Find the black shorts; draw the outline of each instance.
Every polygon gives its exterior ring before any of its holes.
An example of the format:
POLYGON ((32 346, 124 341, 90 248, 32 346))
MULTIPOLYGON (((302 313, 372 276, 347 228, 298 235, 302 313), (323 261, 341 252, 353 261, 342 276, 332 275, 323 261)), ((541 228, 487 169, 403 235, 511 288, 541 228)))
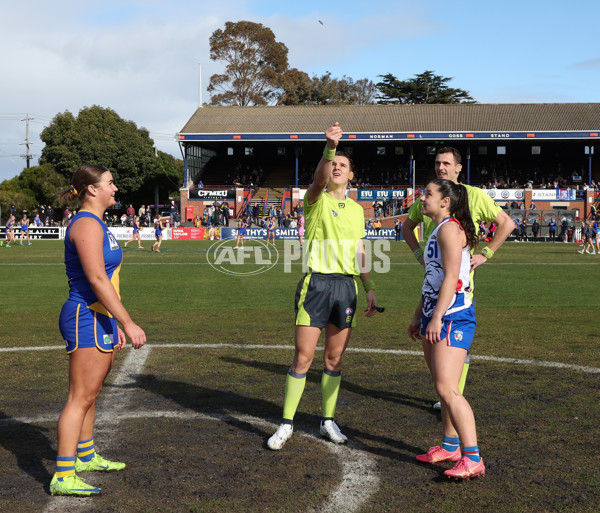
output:
POLYGON ((341 329, 355 327, 355 318, 357 299, 357 285, 353 275, 334 274, 308 273, 300 281, 297 288, 295 299, 296 325, 323 328, 328 324, 332 324, 341 329))

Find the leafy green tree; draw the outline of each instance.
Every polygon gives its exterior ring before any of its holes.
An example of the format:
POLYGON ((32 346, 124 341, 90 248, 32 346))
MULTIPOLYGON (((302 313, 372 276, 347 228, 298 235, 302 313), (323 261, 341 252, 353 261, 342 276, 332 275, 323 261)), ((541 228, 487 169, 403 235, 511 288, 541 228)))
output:
POLYGON ((131 197, 131 201, 136 204, 142 204, 155 203, 166 204, 173 193, 178 192, 183 183, 184 171, 184 162, 180 159, 176 159, 171 155, 161 151, 157 151, 152 167, 149 174, 142 187, 135 192, 131 197))
POLYGON ((59 194, 69 186, 70 181, 65 177, 57 172, 52 165, 48 163, 26 169, 18 176, 18 181, 20 185, 21 189, 31 191, 33 194, 38 205, 56 205, 59 194))
POLYGON ((52 205, 56 207, 59 193, 67 188, 69 184, 69 180, 57 172, 51 164, 45 164, 25 169, 20 175, 9 180, 3 181, 0 185, 0 203, 4 217, 10 205, 14 204, 19 212, 26 209, 30 212, 39 205, 52 205))
POLYGON ((404 81, 398 80, 395 76, 390 73, 380 76, 383 80, 376 84, 377 89, 383 94, 378 97, 378 103, 383 104, 446 104, 469 103, 476 103, 474 99, 469 95, 468 91, 448 87, 447 83, 453 79, 451 78, 438 76, 431 71, 426 70, 425 72, 417 75, 413 78, 404 81))
POLYGON ((224 73, 211 76, 208 91, 214 93, 211 98, 211 105, 233 105, 246 106, 267 104, 277 99, 280 75, 288 69, 288 49, 283 43, 277 42, 271 29, 261 24, 247 21, 226 22, 224 30, 218 29, 210 36, 210 59, 216 61, 225 61, 226 65, 224 73))
POLYGON ((76 118, 69 111, 56 115, 52 122, 42 132, 40 136, 45 145, 41 153, 40 164, 52 164, 58 173, 70 179, 74 171, 82 164, 97 164, 105 166, 110 169, 120 190, 120 195, 126 197, 140 188, 153 169, 155 157, 154 143, 146 129, 137 127, 134 122, 124 120, 112 109, 93 106, 81 110, 76 118))
POLYGON ((11 182, 18 177, 12 179, 7 181, 3 181, 0 185, 0 195, 1 217, 2 221, 6 222, 8 214, 8 210, 11 205, 15 205, 17 213, 16 218, 25 210, 31 212, 38 204, 32 191, 28 190, 20 190, 16 187, 12 187, 12 184, 7 184, 7 182, 11 182))

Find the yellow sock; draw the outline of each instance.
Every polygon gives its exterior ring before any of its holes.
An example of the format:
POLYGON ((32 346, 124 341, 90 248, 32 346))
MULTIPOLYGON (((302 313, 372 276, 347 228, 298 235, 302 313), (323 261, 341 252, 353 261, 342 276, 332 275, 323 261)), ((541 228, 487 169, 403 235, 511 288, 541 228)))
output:
POLYGON ((322 412, 323 418, 328 419, 328 418, 333 419, 335 415, 339 390, 341 382, 341 371, 335 372, 325 369, 322 375, 321 387, 322 397, 322 412))
POLYGON ((306 381, 306 373, 300 374, 295 373, 290 369, 286 376, 286 381, 283 414, 283 419, 289 420, 293 420, 298 406, 303 393, 306 381))

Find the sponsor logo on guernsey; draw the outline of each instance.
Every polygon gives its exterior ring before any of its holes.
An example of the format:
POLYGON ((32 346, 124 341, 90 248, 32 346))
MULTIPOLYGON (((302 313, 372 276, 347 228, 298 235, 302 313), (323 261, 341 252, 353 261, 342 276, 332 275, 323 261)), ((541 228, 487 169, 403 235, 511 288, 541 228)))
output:
POLYGON ((346 203, 341 202, 337 204, 339 205, 337 206, 341 209, 344 209, 346 205, 344 204, 346 203))
POLYGON ((113 234, 109 231, 106 232, 108 237, 110 248, 111 250, 115 250, 119 248, 119 245, 113 234))
POLYGON ((332 213, 334 217, 337 217, 339 215, 338 212, 337 212, 333 209, 332 208, 332 213))

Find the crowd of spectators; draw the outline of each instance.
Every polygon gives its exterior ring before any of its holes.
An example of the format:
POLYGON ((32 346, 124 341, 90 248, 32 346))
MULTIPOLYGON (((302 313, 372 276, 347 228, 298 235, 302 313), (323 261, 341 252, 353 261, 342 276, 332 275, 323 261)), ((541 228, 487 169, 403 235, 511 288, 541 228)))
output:
POLYGON ((541 177, 537 171, 525 174, 519 170, 514 171, 505 175, 499 174, 493 169, 489 172, 484 168, 476 171, 475 176, 480 178, 480 187, 484 189, 520 189, 525 188, 534 189, 568 189, 566 188, 586 190, 590 189, 595 190, 600 190, 600 186, 593 179, 590 184, 583 180, 585 173, 583 170, 573 172, 569 178, 558 174, 551 174, 541 177))
POLYGON ((50 227, 59 226, 55 218, 55 209, 50 205, 39 205, 31 211, 24 209, 18 212, 14 204, 10 205, 6 219, 13 215, 18 219, 22 218, 23 214, 27 214, 30 221, 30 226, 35 227, 50 227))

